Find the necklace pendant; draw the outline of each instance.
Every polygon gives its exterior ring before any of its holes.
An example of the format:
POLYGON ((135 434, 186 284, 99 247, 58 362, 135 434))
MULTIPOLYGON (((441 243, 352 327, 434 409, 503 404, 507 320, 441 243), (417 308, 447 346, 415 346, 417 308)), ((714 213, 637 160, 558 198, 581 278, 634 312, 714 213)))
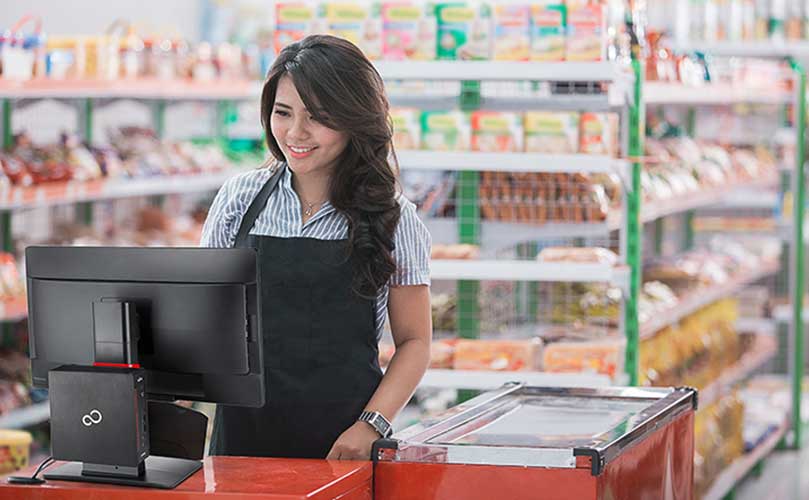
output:
POLYGON ((312 207, 309 207, 304 210, 304 216, 308 217, 312 215, 312 207))

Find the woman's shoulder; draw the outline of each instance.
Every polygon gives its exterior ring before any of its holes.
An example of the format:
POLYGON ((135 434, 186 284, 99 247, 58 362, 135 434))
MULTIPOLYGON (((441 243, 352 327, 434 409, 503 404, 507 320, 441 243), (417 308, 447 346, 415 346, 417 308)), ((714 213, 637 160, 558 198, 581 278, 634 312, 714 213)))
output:
POLYGON ((429 233, 425 225, 418 214, 417 206, 405 196, 399 193, 397 200, 400 206, 401 213, 397 229, 397 237, 406 234, 410 237, 416 236, 421 239, 425 238, 429 240, 429 233))
POLYGON ((224 185, 226 192, 230 195, 240 195, 247 191, 258 191, 266 182, 270 177, 274 171, 271 167, 262 167, 239 173, 227 179, 224 185))

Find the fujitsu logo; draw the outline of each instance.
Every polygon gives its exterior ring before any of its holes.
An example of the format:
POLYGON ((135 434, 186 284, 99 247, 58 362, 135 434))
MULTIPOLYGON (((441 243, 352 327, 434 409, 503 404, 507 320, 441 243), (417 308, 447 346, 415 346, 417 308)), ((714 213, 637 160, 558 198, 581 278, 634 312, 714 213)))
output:
POLYGON ((103 419, 102 413, 97 409, 93 409, 87 414, 82 417, 82 421, 83 425, 87 427, 91 427, 92 425, 101 423, 103 419))

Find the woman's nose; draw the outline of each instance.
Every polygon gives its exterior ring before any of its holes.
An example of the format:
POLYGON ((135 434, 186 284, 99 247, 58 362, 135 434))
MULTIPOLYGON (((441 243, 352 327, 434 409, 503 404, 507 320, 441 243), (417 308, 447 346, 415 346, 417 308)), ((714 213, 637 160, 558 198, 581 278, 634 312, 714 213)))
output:
POLYGON ((289 130, 287 136, 293 139, 303 139, 308 138, 309 133, 307 124, 305 119, 294 119, 292 126, 289 130))

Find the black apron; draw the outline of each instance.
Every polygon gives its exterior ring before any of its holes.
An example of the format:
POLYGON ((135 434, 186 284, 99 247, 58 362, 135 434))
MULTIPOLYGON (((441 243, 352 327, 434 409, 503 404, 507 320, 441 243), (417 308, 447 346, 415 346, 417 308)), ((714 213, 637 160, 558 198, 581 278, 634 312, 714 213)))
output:
POLYGON ((325 458, 336 439, 355 422, 381 381, 373 300, 359 298, 352 290, 352 271, 346 240, 321 240, 309 238, 280 238, 248 234, 286 168, 282 166, 265 184, 244 215, 234 246, 257 248, 261 281, 261 309, 266 405, 258 409, 218 405, 216 412, 210 455, 260 456, 294 458, 325 458))

